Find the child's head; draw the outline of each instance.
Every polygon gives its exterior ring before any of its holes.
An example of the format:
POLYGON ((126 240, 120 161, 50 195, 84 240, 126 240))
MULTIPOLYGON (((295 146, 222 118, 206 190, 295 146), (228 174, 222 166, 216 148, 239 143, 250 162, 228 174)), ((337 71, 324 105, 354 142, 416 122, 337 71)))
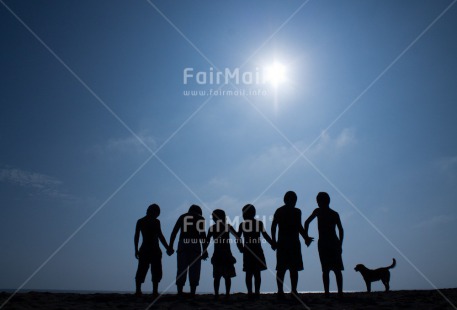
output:
POLYGON ((202 216, 202 209, 197 205, 192 205, 189 209, 188 213, 196 214, 202 216))
POLYGON ((220 209, 215 209, 212 214, 212 219, 213 217, 214 222, 221 222, 225 223, 226 219, 226 215, 224 211, 220 209))
POLYGON ((256 210, 254 206, 251 204, 246 204, 242 209, 243 214, 243 218, 246 220, 247 219, 252 219, 254 218, 256 214, 256 210))
POLYGON ((328 193, 324 192, 319 192, 317 196, 316 195, 316 200, 319 207, 328 207, 330 203, 330 197, 328 193))
POLYGON ((147 215, 153 218, 158 218, 158 217, 160 214, 160 207, 156 204, 152 204, 148 207, 147 211, 147 215))
POLYGON ((297 199, 297 197, 296 193, 292 191, 289 191, 285 194, 284 198, 284 202, 286 206, 294 207, 296 203, 297 199))

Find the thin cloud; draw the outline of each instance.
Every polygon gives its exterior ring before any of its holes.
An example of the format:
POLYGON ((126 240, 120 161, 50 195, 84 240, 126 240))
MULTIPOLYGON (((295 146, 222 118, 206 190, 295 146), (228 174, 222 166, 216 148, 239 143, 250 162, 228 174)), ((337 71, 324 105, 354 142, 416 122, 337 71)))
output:
POLYGON ((241 210, 242 206, 244 206, 243 202, 236 198, 228 195, 222 195, 222 196, 215 200, 207 203, 206 204, 210 210, 221 209, 227 212, 229 210, 233 211, 237 210, 241 210))
MULTIPOLYGON (((299 155, 295 149, 289 146, 280 146, 274 145, 267 149, 263 152, 249 159, 249 170, 253 173, 258 173, 268 171, 280 171, 284 169, 292 162, 296 159, 298 155, 299 155)), ((297 145, 298 149, 303 149, 302 144, 300 141, 297 145)))
MULTIPOLYGON (((251 169, 256 170, 260 169, 263 170, 267 167, 275 168, 275 170, 282 170, 288 166, 297 158, 298 154, 297 149, 302 152, 306 150, 307 148, 306 144, 302 141, 295 142, 295 148, 291 146, 272 146, 264 152, 251 160, 251 169)), ((316 156, 324 154, 331 154, 331 156, 337 156, 342 150, 347 148, 356 143, 356 140, 354 130, 347 128, 345 128, 335 137, 330 136, 330 133, 324 132, 320 140, 320 142, 308 150, 304 155, 312 159, 312 158, 316 156)))
POLYGON ((344 128, 336 137, 332 137, 328 132, 324 131, 318 144, 310 149, 308 153, 311 157, 322 153, 332 152, 336 152, 355 144, 357 141, 355 137, 355 133, 353 129, 348 128, 344 128))
MULTIPOLYGON (((141 143, 140 141, 133 136, 129 136, 129 137, 117 139, 112 139, 108 140, 106 147, 108 150, 126 152, 131 152, 131 151, 139 153, 142 152, 147 151, 145 147, 141 143)), ((143 134, 138 135, 142 141, 152 149, 156 149, 156 143, 153 137, 143 134)))
POLYGON ((22 169, 7 168, 0 170, 0 181, 14 184, 19 185, 25 187, 30 187, 34 188, 43 189, 55 186, 62 184, 61 181, 53 177, 43 174, 21 170, 22 169))
POLYGON ((453 176, 456 174, 457 170, 457 156, 448 156, 450 157, 445 157, 440 159, 436 161, 436 164, 440 171, 449 175, 453 176))
POLYGON ((425 229, 429 229, 442 226, 453 222, 456 220, 456 217, 452 215, 436 215, 428 219, 423 221, 416 224, 416 228, 425 229))
MULTIPOLYGON (((211 189, 213 192, 236 193, 244 192, 246 188, 252 187, 252 184, 264 184, 262 186, 267 186, 277 178, 281 178, 283 173, 285 175, 289 172, 296 171, 297 164, 301 165, 303 160, 297 151, 304 152, 307 148, 306 142, 301 141, 297 141, 294 147, 287 145, 273 145, 247 157, 236 165, 227 170, 224 175, 218 175, 213 177, 206 183, 206 187, 211 189), (237 176, 244 175, 242 179, 237 176)), ((320 142, 308 150, 304 155, 313 160, 319 160, 328 159, 335 160, 349 150, 357 142, 354 129, 345 128, 335 136, 325 133, 320 142)))
POLYGON ((208 186, 212 187, 210 188, 215 188, 220 190, 223 189, 227 189, 230 187, 230 183, 227 179, 220 177, 214 177, 209 181, 208 186))
MULTIPOLYGON (((144 145, 135 137, 133 135, 129 135, 129 136, 117 138, 111 138, 107 140, 105 144, 94 147, 91 151, 96 153, 103 154, 109 153, 124 154, 142 154, 148 152, 144 145)), ((137 136, 151 149, 153 150, 157 148, 157 144, 154 138, 146 132, 140 132, 137 136)))
POLYGON ((38 196, 56 199, 60 199, 73 200, 72 196, 63 192, 58 188, 64 183, 56 178, 45 174, 14 168, 4 168, 0 170, 0 182, 4 182, 25 188, 30 189, 29 196, 35 197, 38 196))
MULTIPOLYGON (((243 221, 242 214, 242 207, 249 203, 253 204, 256 208, 257 212, 256 213, 260 220, 264 221, 267 226, 273 214, 274 210, 282 205, 281 199, 276 197, 268 197, 266 196, 261 198, 256 201, 248 200, 244 200, 225 194, 212 201, 206 203, 206 206, 211 210, 203 209, 204 214, 207 214, 211 212, 216 209, 221 209, 225 211, 227 216, 230 223, 238 227, 239 223, 243 221)), ((208 217, 207 220, 211 220, 211 217, 208 217)))
POLYGON ((354 130, 346 128, 345 128, 336 139, 336 147, 339 148, 346 147, 356 143, 355 134, 354 135, 354 130))

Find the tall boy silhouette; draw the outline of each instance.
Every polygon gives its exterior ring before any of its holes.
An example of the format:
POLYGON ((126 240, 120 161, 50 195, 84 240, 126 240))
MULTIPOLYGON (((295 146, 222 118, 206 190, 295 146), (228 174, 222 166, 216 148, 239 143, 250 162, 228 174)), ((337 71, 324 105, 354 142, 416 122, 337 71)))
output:
POLYGON ((277 267, 276 265, 277 274, 278 298, 283 300, 284 296, 283 285, 286 270, 289 270, 291 283, 292 294, 297 295, 298 271, 303 270, 303 265, 299 235, 301 235, 304 239, 305 233, 301 221, 301 210, 295 207, 297 199, 296 193, 292 191, 288 191, 284 197, 284 201, 285 205, 277 209, 274 215, 271 231, 271 236, 273 240, 273 244, 277 244, 277 267), (279 228, 277 242, 276 239, 276 229, 279 228))
POLYGON ((173 245, 178 232, 180 231, 177 253, 177 271, 176 282, 178 293, 178 295, 182 295, 184 285, 186 281, 187 273, 189 273, 189 280, 191 291, 191 296, 195 296, 196 288, 199 284, 201 268, 201 257, 202 249, 205 249, 206 234, 205 233, 205 220, 202 216, 202 211, 200 207, 196 205, 192 205, 187 213, 180 216, 175 225, 170 238, 170 248, 173 248, 173 245))
POLYGON ((170 249, 165 239, 161 230, 160 221, 157 219, 160 214, 160 208, 157 204, 153 204, 148 207, 146 216, 138 220, 136 226, 134 238, 135 256, 138 260, 138 268, 136 274, 136 295, 141 295, 141 285, 144 281, 149 268, 151 268, 151 272, 153 287, 153 295, 158 297, 158 285, 162 277, 162 252, 159 245, 159 240, 167 250, 167 253, 171 254, 172 249, 170 249), (139 250, 138 246, 140 234, 142 235, 142 243, 139 250))
POLYGON ((342 271, 344 268, 342 258, 342 246, 344 235, 344 231, 340 219, 339 214, 329 207, 330 201, 330 196, 325 192, 319 192, 316 198, 319 208, 316 208, 310 216, 305 222, 304 227, 306 238, 305 240, 312 240, 308 235, 309 224, 317 217, 318 221, 318 228, 319 234, 318 247, 319 255, 321 263, 324 288, 326 296, 329 296, 329 274, 331 270, 335 273, 339 296, 342 296, 343 292, 343 282, 342 271), (339 237, 336 234, 336 228, 338 229, 339 237))

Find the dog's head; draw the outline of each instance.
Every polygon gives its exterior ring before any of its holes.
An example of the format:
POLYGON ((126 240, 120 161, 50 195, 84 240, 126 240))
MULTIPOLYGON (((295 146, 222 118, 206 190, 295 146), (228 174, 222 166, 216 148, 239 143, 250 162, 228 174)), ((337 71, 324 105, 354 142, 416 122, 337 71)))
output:
POLYGON ((353 269, 357 272, 361 272, 366 270, 367 268, 362 264, 357 264, 355 268, 353 269))

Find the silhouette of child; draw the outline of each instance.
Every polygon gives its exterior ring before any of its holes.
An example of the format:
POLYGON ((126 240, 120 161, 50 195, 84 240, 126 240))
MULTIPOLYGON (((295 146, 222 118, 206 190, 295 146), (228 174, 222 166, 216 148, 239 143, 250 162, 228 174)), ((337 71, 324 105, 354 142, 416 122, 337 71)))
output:
POLYGON ((283 283, 284 281, 285 272, 289 269, 291 284, 292 294, 297 295, 298 271, 303 270, 303 265, 299 235, 305 238, 305 233, 302 225, 301 224, 301 210, 295 207, 297 199, 297 195, 292 191, 288 191, 284 197, 284 201, 285 205, 277 209, 274 215, 271 230, 271 234, 273 243, 277 248, 277 264, 276 268, 277 272, 278 299, 284 299, 283 283), (276 231, 277 227, 279 228, 278 235, 278 240, 276 243, 276 231))
MULTIPOLYGON (((211 238, 214 238, 214 250, 211 262, 213 265, 213 272, 214 284, 215 298, 219 298, 219 287, 221 278, 223 277, 225 281, 226 291, 226 297, 230 297, 231 278, 236 276, 235 267, 236 260, 233 256, 230 247, 230 233, 236 237, 237 241, 237 245, 241 252, 242 252, 241 240, 232 226, 226 223, 226 216, 224 211, 219 209, 213 210, 212 217, 215 223, 215 224, 210 227, 207 235, 206 246, 208 246, 211 238)), ((201 258, 205 259, 209 256, 205 249, 205 253, 201 258)))
POLYGON ((178 295, 182 295, 183 288, 186 282, 187 272, 189 272, 189 279, 191 290, 191 296, 195 295, 196 288, 199 284, 201 268, 201 259, 202 247, 205 249, 206 236, 205 231, 205 220, 202 216, 202 211, 200 207, 196 205, 192 205, 187 213, 180 216, 175 225, 170 238, 170 248, 173 248, 173 245, 178 232, 180 231, 177 253, 177 271, 176 282, 178 293, 178 295))
POLYGON ((264 253, 261 245, 260 234, 261 233, 267 242, 271 245, 273 245, 272 240, 265 230, 263 222, 255 219, 256 211, 255 207, 251 204, 247 204, 242 208, 244 221, 240 224, 238 233, 240 237, 244 236, 243 259, 243 269, 246 273, 246 280, 245 278, 249 298, 253 298, 252 291, 252 279, 254 276, 255 284, 255 293, 254 297, 258 298, 260 295, 261 275, 261 271, 267 269, 264 253))
POLYGON ((157 204, 153 204, 148 207, 146 216, 138 220, 136 226, 134 238, 135 256, 138 260, 138 266, 136 274, 136 295, 141 295, 141 285, 144 281, 149 268, 151 268, 151 272, 153 287, 153 295, 158 297, 158 285, 162 277, 162 253, 159 244, 159 240, 166 249, 169 254, 172 249, 170 249, 165 239, 161 230, 160 221, 157 219, 160 214, 160 208, 157 204), (140 248, 138 251, 138 247, 140 232, 142 236, 142 243, 140 248))
POLYGON ((334 272, 336 279, 338 289, 338 293, 341 297, 343 293, 343 282, 342 271, 344 268, 342 258, 342 246, 344 235, 344 233, 340 218, 338 213, 329 207, 330 201, 330 196, 325 192, 319 192, 316 198, 317 203, 319 207, 314 210, 310 216, 305 222, 304 227, 306 237, 308 241, 313 238, 308 237, 308 231, 309 225, 317 216, 318 220, 318 233, 319 231, 318 248, 322 270, 325 295, 329 297, 329 274, 331 270, 334 272), (339 237, 335 234, 338 227, 339 237))

